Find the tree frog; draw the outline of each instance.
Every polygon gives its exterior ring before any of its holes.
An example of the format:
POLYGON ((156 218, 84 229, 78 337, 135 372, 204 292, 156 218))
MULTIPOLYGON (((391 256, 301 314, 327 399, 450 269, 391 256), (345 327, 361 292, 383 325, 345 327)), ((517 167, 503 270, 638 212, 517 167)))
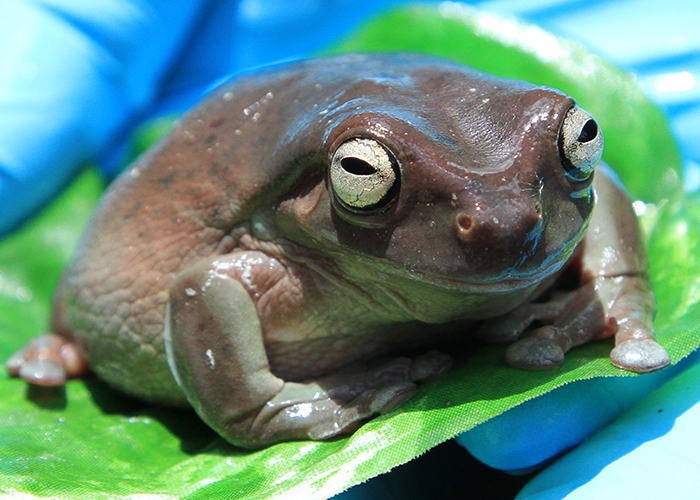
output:
POLYGON ((354 430, 371 415, 388 412, 410 399, 419 384, 447 371, 453 359, 442 351, 476 336, 488 341, 512 341, 505 358, 514 367, 535 370, 560 367, 566 351, 592 339, 614 336, 616 345, 610 356, 612 364, 638 373, 658 369, 670 360, 653 335, 654 298, 649 284, 643 242, 630 199, 609 168, 600 163, 604 137, 596 120, 561 91, 487 75, 441 59, 412 54, 350 55, 290 63, 235 77, 209 94, 167 137, 137 160, 110 186, 93 215, 57 292, 51 334, 36 339, 7 362, 9 371, 33 383, 51 385, 92 370, 110 386, 155 403, 193 406, 205 422, 234 445, 253 448, 292 439, 324 439, 354 430))

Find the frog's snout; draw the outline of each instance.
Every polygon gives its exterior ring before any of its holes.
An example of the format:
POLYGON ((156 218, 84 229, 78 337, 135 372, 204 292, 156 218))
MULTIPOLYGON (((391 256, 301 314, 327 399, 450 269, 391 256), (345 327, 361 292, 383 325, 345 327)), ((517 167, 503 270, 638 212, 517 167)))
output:
POLYGON ((460 211, 454 217, 454 228, 457 238, 463 242, 472 242, 476 239, 495 241, 506 239, 510 240, 521 235, 531 235, 536 228, 542 225, 542 207, 537 203, 515 213, 484 214, 486 216, 476 216, 466 211, 460 211))
POLYGON ((544 227, 543 220, 543 210, 540 202, 533 200, 527 203, 512 201, 499 204, 497 210, 470 210, 465 208, 454 214, 453 223, 453 229, 456 237, 464 251, 472 262, 484 260, 484 263, 499 261, 503 264, 510 265, 513 259, 519 260, 524 253, 528 254, 532 252, 537 244, 544 227))

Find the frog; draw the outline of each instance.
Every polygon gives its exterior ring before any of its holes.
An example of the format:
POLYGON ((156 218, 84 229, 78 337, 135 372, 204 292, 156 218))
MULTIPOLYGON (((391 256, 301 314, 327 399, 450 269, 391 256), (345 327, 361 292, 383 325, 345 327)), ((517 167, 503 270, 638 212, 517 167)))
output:
POLYGON ((36 338, 6 362, 9 373, 38 385, 59 385, 92 372, 117 391, 157 404, 192 407, 217 434, 236 446, 253 449, 291 440, 323 440, 353 432, 371 417, 393 411, 414 396, 419 387, 450 369, 454 350, 468 340, 509 343, 504 359, 518 371, 561 368, 566 351, 595 339, 615 338, 609 361, 620 369, 645 373, 669 365, 669 353, 654 339, 654 302, 642 234, 628 193, 602 157, 604 140, 600 125, 571 97, 553 88, 493 76, 432 55, 396 54, 351 54, 290 62, 239 75, 219 85, 177 123, 171 132, 134 162, 108 187, 90 220, 55 295, 50 333, 36 338))

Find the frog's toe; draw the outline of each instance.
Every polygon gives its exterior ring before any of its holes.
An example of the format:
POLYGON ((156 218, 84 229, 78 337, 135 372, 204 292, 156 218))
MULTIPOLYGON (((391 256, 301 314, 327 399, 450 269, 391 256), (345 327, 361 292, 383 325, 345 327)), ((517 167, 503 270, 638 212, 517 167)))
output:
POLYGON ((564 352, 560 345, 550 339, 536 338, 530 337, 511 344, 505 354, 506 360, 509 364, 515 367, 528 370, 545 370, 561 367, 564 361, 564 352))
POLYGON ((6 369, 11 376, 18 376, 22 365, 24 364, 24 360, 26 349, 21 350, 16 352, 6 361, 5 366, 6 369))
POLYGON ((612 351, 610 357, 612 364, 620 368, 636 372, 644 373, 662 368, 670 363, 670 359, 669 355, 665 349, 653 339, 645 338, 647 339, 633 339, 623 342, 615 347, 612 351))
POLYGON ((476 332, 477 337, 486 342, 493 343, 502 343, 516 340, 522 333, 528 325, 528 324, 514 314, 501 317, 490 319, 483 322, 479 327, 476 332))
POLYGON ((18 376, 30 383, 38 385, 49 386, 56 386, 64 384, 67 377, 65 369, 58 363, 52 359, 40 358, 32 358, 27 355, 27 349, 22 349, 11 356, 7 361, 5 366, 9 374, 13 376, 18 376))
POLYGON ((409 370, 409 378, 412 382, 423 383, 434 379, 441 375, 450 369, 454 360, 452 356, 438 351, 431 351, 423 355, 414 358, 409 370))
POLYGON ((309 434, 312 439, 322 439, 342 433, 353 431, 364 421, 378 414, 385 414, 401 406, 414 396, 417 390, 417 386, 410 382, 402 382, 366 391, 350 403, 335 410, 336 420, 330 428, 327 423, 315 427, 309 434))
POLYGON ((68 378, 83 376, 88 372, 87 364, 74 345, 64 337, 58 335, 48 334, 32 339, 25 348, 12 355, 7 361, 5 365, 10 375, 18 376, 32 384, 46 386, 56 386, 63 385, 68 378))
POLYGON ((58 363, 52 360, 35 359, 28 361, 22 365, 19 371, 19 376, 23 379, 35 385, 50 386, 59 386, 64 384, 67 378, 66 370, 58 363))
POLYGON ((390 385, 366 392, 355 401, 351 405, 362 407, 364 415, 369 416, 387 413, 397 408, 402 405, 414 396, 417 390, 417 386, 410 382, 403 382, 390 385))

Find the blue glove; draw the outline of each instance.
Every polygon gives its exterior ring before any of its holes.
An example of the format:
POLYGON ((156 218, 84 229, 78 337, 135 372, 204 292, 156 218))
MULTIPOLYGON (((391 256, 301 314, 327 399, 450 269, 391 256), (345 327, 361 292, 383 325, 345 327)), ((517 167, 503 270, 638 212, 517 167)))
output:
MULTIPOLYGON (((569 500, 647 498, 696 499, 700 490, 700 431, 700 356, 697 352, 681 363, 686 370, 668 382, 627 413, 568 454, 548 467, 526 486, 518 496, 518 500, 552 500, 565 498, 569 500)), ((674 367, 674 374, 679 371, 674 367)))
MULTIPOLYGON (((12 228, 45 202, 72 177, 81 164, 109 151, 110 144, 117 143, 133 123, 166 91, 173 72, 179 68, 177 64, 192 56, 182 49, 194 30, 212 28, 208 16, 215 14, 212 3, 204 0, 175 0, 146 2, 134 0, 5 0, 0 8, 0 69, 0 200, 0 234, 12 228)), ((188 86, 207 83, 222 74, 232 42, 224 38, 209 52, 199 52, 195 72, 180 72, 176 76, 188 86)))

